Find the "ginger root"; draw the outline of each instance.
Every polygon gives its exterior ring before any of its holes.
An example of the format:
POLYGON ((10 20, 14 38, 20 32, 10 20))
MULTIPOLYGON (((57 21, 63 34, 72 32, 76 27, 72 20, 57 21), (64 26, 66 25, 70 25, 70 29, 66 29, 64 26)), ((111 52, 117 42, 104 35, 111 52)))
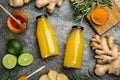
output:
POLYGON ((64 0, 36 0, 36 6, 39 8, 41 8, 47 5, 47 12, 49 13, 53 13, 54 10, 56 5, 59 6, 61 6, 63 1, 64 0))
POLYGON ((51 70, 47 73, 49 74, 45 74, 40 77, 39 80, 69 80, 67 76, 63 73, 58 73, 58 72, 54 70, 51 70))
POLYGON ((79 2, 81 0, 69 0, 72 2, 79 2))
MULTIPOLYGON (((57 6, 61 6, 63 2, 63 0, 36 0, 36 6, 39 8, 43 8, 41 7, 47 6, 47 12, 49 13, 53 13, 56 6, 57 4, 57 6)), ((10 6, 15 7, 21 7, 25 4, 30 2, 32 0, 9 0, 9 2, 10 6)))
POLYGON ((9 0, 9 2, 10 6, 15 7, 20 7, 27 3, 28 3, 32 0, 9 0))
POLYGON ((108 74, 112 74, 119 75, 120 73, 120 53, 118 49, 118 45, 114 43, 114 37, 111 35, 110 35, 106 37, 101 38, 99 35, 95 35, 91 40, 92 41, 91 44, 92 49, 95 50, 96 55, 95 56, 95 57, 97 61, 97 63, 95 69, 95 74, 99 76, 101 76, 105 75, 106 72, 110 73, 108 74))

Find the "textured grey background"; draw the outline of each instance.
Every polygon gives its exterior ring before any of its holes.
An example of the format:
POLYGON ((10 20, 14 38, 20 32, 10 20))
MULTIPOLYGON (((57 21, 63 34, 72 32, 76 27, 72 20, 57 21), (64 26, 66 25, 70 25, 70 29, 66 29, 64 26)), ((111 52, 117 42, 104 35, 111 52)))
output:
MULTIPOLYGON (((1 8, 0 11, 0 73, 2 73, 2 71, 8 72, 10 70, 5 69, 2 65, 2 59, 5 54, 7 54, 6 47, 6 43, 9 39, 14 38, 20 39, 23 42, 24 46, 24 51, 27 51, 32 53, 34 57, 34 61, 31 65, 26 67, 22 67, 18 65, 11 71, 16 72, 18 73, 15 79, 12 80, 17 80, 18 77, 22 75, 28 75, 35 70, 41 66, 46 65, 47 67, 42 71, 38 73, 29 79, 30 80, 38 80, 38 79, 41 75, 46 73, 51 69, 57 70, 58 72, 62 72, 66 73, 70 78, 72 74, 75 73, 79 75, 86 74, 88 70, 89 69, 92 73, 95 65, 94 53, 91 49, 89 45, 90 45, 90 41, 91 37, 96 33, 94 31, 86 20, 85 20, 80 24, 79 22, 75 22, 73 19, 73 12, 70 5, 69 0, 64 0, 63 4, 64 5, 59 8, 56 8, 54 14, 50 15, 48 13, 48 18, 51 24, 52 24, 55 31, 56 36, 60 51, 60 54, 57 56, 48 58, 43 60, 41 58, 37 42, 36 37, 36 16, 40 15, 42 13, 46 13, 45 8, 40 9, 36 8, 34 4, 35 4, 34 0, 31 3, 24 6, 20 8, 13 8, 8 5, 8 0, 0 0, 0 3, 4 5, 10 12, 13 12, 15 10, 21 10, 25 12, 27 14, 29 21, 28 29, 23 33, 21 34, 15 34, 10 31, 9 30, 6 23, 6 18, 7 20, 8 16, 1 8), (83 58, 83 64, 81 69, 68 69, 63 67, 62 65, 64 54, 66 41, 70 33, 72 25, 80 25, 84 27, 84 31, 83 31, 85 42, 85 46, 83 58)), ((120 24, 117 25, 106 33, 103 35, 106 35, 111 34, 115 36, 115 42, 120 45, 120 24)), ((102 80, 119 80, 120 76, 117 77, 113 75, 104 75, 106 76, 102 77, 102 80)), ((116 0, 117 4, 120 5, 120 1, 118 0, 116 0)))

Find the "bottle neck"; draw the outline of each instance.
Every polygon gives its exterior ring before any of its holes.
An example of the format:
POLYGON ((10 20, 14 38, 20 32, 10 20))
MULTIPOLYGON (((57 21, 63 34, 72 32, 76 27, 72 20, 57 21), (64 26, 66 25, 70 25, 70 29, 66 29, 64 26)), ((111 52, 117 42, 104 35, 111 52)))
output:
POLYGON ((83 29, 79 28, 72 28, 72 31, 81 31, 82 33, 83 29))

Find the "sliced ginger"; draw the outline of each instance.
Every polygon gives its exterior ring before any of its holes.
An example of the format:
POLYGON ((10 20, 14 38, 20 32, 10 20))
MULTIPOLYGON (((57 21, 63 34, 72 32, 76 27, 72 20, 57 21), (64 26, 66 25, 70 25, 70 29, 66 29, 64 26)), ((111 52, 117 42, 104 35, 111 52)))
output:
POLYGON ((48 78, 49 76, 50 80, 56 80, 58 72, 54 70, 50 70, 48 73, 48 78))
POLYGON ((32 0, 9 0, 9 2, 10 6, 15 7, 20 7, 27 3, 28 3, 32 0))
POLYGON ((39 80, 50 80, 47 74, 43 75, 42 75, 39 80))
POLYGON ((56 5, 59 6, 63 5, 62 4, 63 0, 36 0, 36 6, 39 8, 41 8, 47 5, 47 12, 49 13, 53 13, 54 9, 55 9, 56 5))
POLYGON ((38 79, 41 80, 69 80, 67 76, 66 75, 62 73, 58 73, 58 72, 54 70, 50 70, 48 73, 48 76, 47 74, 43 75, 38 79))
POLYGON ((118 45, 114 43, 114 37, 111 35, 110 35, 106 37, 101 38, 99 35, 95 35, 91 40, 92 41, 91 44, 92 49, 96 51, 94 52, 96 53, 95 57, 97 61, 97 63, 95 69, 95 74, 99 76, 103 76, 104 75, 108 72, 109 74, 113 74, 118 75, 120 74, 120 53, 118 49, 118 45))
POLYGON ((57 80, 69 80, 67 76, 65 74, 61 73, 57 75, 57 80))

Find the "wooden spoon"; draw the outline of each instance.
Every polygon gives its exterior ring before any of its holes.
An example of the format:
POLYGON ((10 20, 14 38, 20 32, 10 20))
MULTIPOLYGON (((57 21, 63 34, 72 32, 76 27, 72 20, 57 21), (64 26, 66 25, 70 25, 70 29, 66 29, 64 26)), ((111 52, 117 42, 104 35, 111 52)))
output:
POLYGON ((17 80, 26 80, 32 76, 40 71, 46 67, 47 66, 43 66, 39 68, 32 73, 27 76, 22 76, 17 80))
POLYGON ((22 30, 26 28, 26 24, 25 23, 21 23, 21 21, 20 20, 15 18, 7 9, 4 8, 6 7, 2 7, 4 6, 0 4, 0 6, 11 18, 18 23, 20 29, 22 29, 22 30))

